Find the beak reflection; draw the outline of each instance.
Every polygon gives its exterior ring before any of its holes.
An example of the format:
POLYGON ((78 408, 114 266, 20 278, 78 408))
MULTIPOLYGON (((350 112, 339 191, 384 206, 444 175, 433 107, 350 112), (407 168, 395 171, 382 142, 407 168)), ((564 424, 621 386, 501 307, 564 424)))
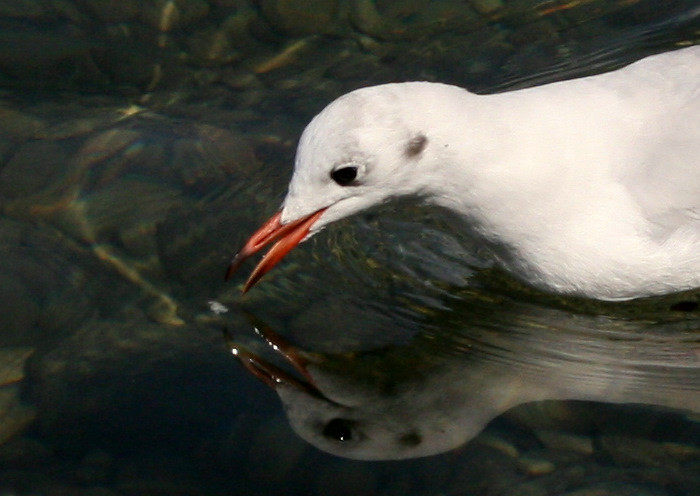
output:
POLYGON ((256 333, 264 339, 271 348, 286 360, 301 377, 299 378, 255 354, 233 340, 231 336, 225 331, 224 332, 228 345, 233 355, 237 357, 242 365, 254 376, 273 389, 283 386, 291 387, 316 397, 324 397, 316 385, 314 379, 308 371, 308 364, 314 362, 312 356, 295 348, 281 336, 265 325, 257 324, 255 328, 256 333))

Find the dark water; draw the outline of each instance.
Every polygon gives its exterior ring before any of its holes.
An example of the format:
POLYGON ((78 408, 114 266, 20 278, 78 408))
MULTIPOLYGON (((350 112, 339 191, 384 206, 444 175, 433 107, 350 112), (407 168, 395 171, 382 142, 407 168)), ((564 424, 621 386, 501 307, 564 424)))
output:
MULTIPOLYGON (((277 208, 289 178, 296 140, 307 120, 335 97, 358 86, 398 80, 425 79, 454 83, 480 92, 499 91, 603 71, 649 54, 700 41, 697 1, 603 1, 314 1, 304 8, 285 1, 201 0, 135 2, 29 0, 0 3, 0 416, 0 495, 155 495, 284 494, 672 496, 700 495, 700 428, 697 417, 700 388, 700 313, 697 293, 613 305, 554 298, 527 290, 491 268, 471 238, 454 230, 450 215, 407 202, 391 205, 336 224, 298 249, 246 296, 240 295, 244 272, 225 284, 222 276, 235 249, 277 208), (402 433, 415 433, 414 425, 465 402, 470 408, 445 421, 446 428, 471 429, 461 446, 441 454, 399 461, 354 461, 321 452, 295 435, 275 393, 244 370, 231 355, 224 333, 278 366, 286 365, 255 333, 247 312, 315 356, 328 394, 352 398, 358 418, 373 425, 386 419, 402 433), (424 391, 447 399, 432 408, 424 391), (226 306, 227 313, 213 312, 212 301, 226 306)), ((428 442, 404 435, 404 445, 428 442)))

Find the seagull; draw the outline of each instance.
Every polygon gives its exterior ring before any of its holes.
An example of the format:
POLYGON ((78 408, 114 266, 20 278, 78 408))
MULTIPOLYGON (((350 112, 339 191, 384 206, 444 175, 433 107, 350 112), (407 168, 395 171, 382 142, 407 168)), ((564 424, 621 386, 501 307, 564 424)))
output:
POLYGON ((532 287, 551 293, 605 300, 625 300, 700 288, 700 46, 692 46, 648 57, 612 72, 499 94, 477 95, 457 86, 431 82, 392 83, 358 89, 338 98, 313 118, 300 137, 291 182, 280 210, 257 230, 230 263, 227 278, 250 256, 276 241, 254 270, 244 288, 244 293, 295 247, 335 221, 403 196, 454 211, 464 222, 455 228, 467 230, 488 249, 496 265, 532 287))

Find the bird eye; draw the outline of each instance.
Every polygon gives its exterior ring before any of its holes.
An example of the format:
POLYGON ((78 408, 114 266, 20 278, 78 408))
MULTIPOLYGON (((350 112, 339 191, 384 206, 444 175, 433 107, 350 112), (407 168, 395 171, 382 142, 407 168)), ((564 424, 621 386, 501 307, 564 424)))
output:
POLYGON ((330 175, 331 177, 338 185, 343 186, 349 185, 351 183, 356 179, 358 172, 358 166, 345 166, 340 168, 333 170, 330 175))
POLYGON ((332 439, 336 441, 345 442, 353 440, 353 429, 355 422, 351 420, 340 418, 334 418, 327 423, 323 430, 323 435, 328 438, 332 439))

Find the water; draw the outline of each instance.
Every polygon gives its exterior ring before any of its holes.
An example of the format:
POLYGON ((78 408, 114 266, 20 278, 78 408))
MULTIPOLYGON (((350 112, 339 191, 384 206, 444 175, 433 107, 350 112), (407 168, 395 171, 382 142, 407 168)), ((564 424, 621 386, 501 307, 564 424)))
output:
MULTIPOLYGON (((309 118, 333 98, 355 87, 393 80, 428 79, 455 83, 481 92, 498 91, 611 69, 647 54, 698 41, 697 2, 608 1, 558 2, 475 1, 471 2, 317 2, 310 16, 283 2, 191 1, 176 2, 19 2, 0 7, 0 246, 0 494, 172 495, 264 494, 499 495, 692 495, 700 493, 700 425, 682 407, 697 407, 700 311, 696 292, 618 305, 554 298, 528 290, 494 269, 448 213, 403 201, 338 223, 296 250, 244 298, 239 294, 245 273, 225 284, 222 277, 232 254, 252 231, 277 208, 289 178, 296 139, 309 118), (354 461, 350 443, 324 445, 344 457, 327 454, 301 439, 289 424, 315 444, 323 443, 285 414, 277 395, 238 364, 223 333, 265 361, 295 372, 252 329, 264 325, 316 357, 309 369, 323 395, 354 408, 351 436, 372 438, 366 426, 388 423, 402 441, 402 461, 354 461), (416 459, 409 449, 431 445, 422 423, 437 415, 450 433, 451 450, 416 459), (214 313, 211 301, 223 304, 228 312, 214 313)), ((348 425, 335 422, 325 438, 336 436, 348 425)), ((368 450, 375 457, 390 441, 368 450)))

